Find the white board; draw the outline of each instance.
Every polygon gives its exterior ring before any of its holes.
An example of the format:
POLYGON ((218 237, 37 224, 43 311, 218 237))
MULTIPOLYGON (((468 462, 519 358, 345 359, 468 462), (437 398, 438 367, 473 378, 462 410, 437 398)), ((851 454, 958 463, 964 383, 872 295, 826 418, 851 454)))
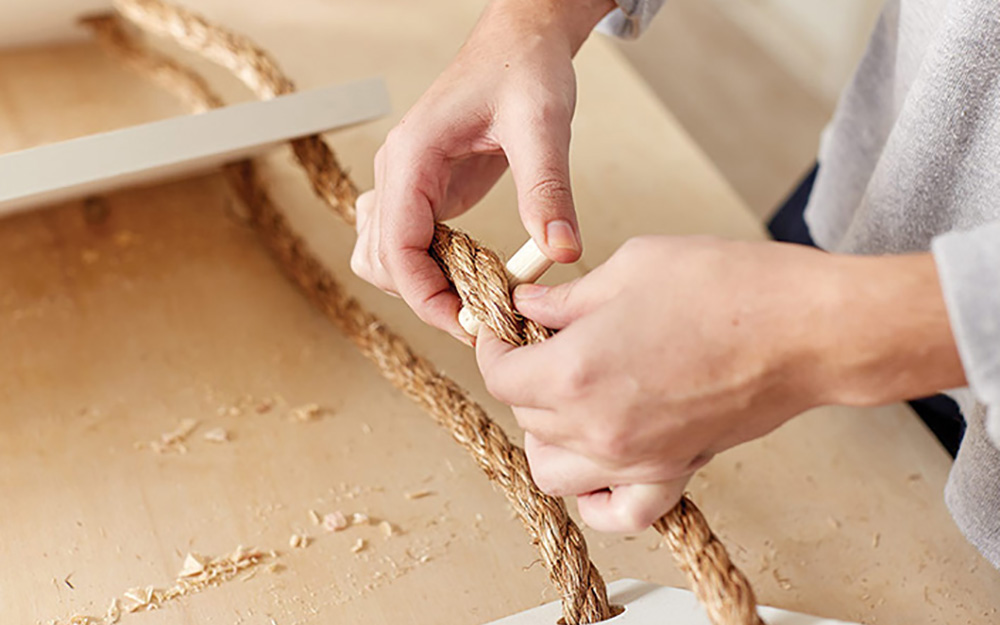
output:
POLYGON ((90 34, 77 23, 78 18, 85 15, 111 11, 112 7, 110 0, 0 0, 0 48, 5 48, 49 44, 86 38, 90 34))
MULTIPOLYGON (((608 585, 609 598, 612 604, 624 606, 626 611, 600 624, 617 625, 713 625, 692 592, 681 589, 665 587, 633 579, 622 579, 608 585)), ((561 604, 557 601, 492 622, 490 625, 552 625, 561 619, 561 604)), ((857 625, 839 621, 815 617, 770 607, 760 606, 757 611, 768 625, 857 625)))
POLYGON ((389 112, 389 98, 383 82, 378 78, 343 85, 310 90, 266 101, 240 104, 197 115, 189 115, 43 146, 0 156, 0 216, 44 205, 81 197, 113 189, 180 177, 248 157, 293 138, 315 134, 376 118, 389 112))

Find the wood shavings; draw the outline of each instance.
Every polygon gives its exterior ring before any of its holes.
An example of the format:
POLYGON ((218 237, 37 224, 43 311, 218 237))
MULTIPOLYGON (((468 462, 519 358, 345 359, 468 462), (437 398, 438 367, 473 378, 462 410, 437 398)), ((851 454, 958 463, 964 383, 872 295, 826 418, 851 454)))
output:
POLYGON ((386 521, 381 521, 378 526, 383 536, 387 538, 394 536, 397 532, 397 530, 390 522, 386 521))
POLYGON ((135 446, 138 448, 147 447, 156 453, 161 454, 175 452, 183 455, 187 453, 187 448, 185 442, 198 426, 201 421, 194 419, 186 418, 181 420, 174 430, 161 434, 160 439, 156 441, 152 441, 144 445, 140 443, 135 446))
POLYGON ((304 548, 308 546, 310 541, 310 537, 296 533, 295 533, 290 536, 289 541, 289 546, 292 548, 304 548))
POLYGON ((120 600, 117 598, 113 598, 105 614, 104 621, 107 625, 114 625, 120 621, 121 615, 120 600))
POLYGON ((288 418, 295 422, 304 423, 318 420, 325 414, 330 413, 328 410, 314 403, 310 403, 291 409, 288 414, 288 418))
POLYGON ((217 411, 218 416, 240 417, 243 413, 243 409, 238 405, 229 405, 227 406, 220 406, 217 411))
MULTIPOLYGON (((266 553, 255 549, 238 546, 232 553, 211 559, 195 554, 188 554, 180 573, 172 585, 164 589, 148 586, 129 589, 120 597, 113 599, 104 616, 100 617, 77 615, 65 621, 66 625, 115 625, 126 615, 158 609, 165 603, 189 595, 230 580, 256 566, 266 559, 277 557, 275 552, 266 553), (194 571, 200 567, 200 571, 194 571)), ((60 621, 51 621, 55 625, 59 625, 60 621)))
POLYGON ((230 441, 230 435, 228 431, 220 426, 206 431, 203 435, 204 440, 215 443, 225 443, 230 441))
POLYGON ((425 498, 434 495, 434 491, 428 490, 418 490, 404 493, 404 497, 409 500, 415 500, 425 498))
POLYGON ((781 589, 787 591, 792 590, 793 587, 789 579, 782 576, 777 568, 772 569, 772 575, 775 580, 778 584, 781 589))
POLYGON ((178 578, 192 577, 200 574, 205 571, 205 567, 208 563, 208 559, 201 555, 193 552, 187 554, 181 570, 178 574, 178 578))
POLYGON ((880 543, 881 535, 879 532, 875 532, 872 538, 872 548, 874 549, 878 548, 880 543))
POLYGON ((323 524, 323 518, 315 509, 310 509, 308 512, 310 519, 314 525, 318 526, 323 524))
POLYGON ((367 548, 367 541, 359 537, 351 548, 351 551, 356 554, 357 554, 363 551, 367 548))
POLYGON ((338 510, 334 512, 323 515, 322 526, 327 532, 334 532, 346 529, 349 525, 348 521, 344 514, 338 510))
POLYGON ((351 522, 352 525, 366 525, 370 524, 371 520, 367 514, 361 513, 352 513, 351 522))

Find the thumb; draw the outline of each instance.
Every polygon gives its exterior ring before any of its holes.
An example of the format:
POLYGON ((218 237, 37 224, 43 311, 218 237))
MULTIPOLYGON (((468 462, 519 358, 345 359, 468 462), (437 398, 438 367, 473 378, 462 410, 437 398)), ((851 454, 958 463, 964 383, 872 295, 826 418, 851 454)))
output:
POLYGON ((570 125, 568 119, 532 124, 518 130, 516 138, 504 146, 517 191, 519 212, 524 226, 546 256, 552 260, 563 263, 574 262, 581 256, 582 245, 573 201, 569 170, 570 125))
POLYGON ((580 317, 594 309, 598 304, 597 298, 591 295, 587 286, 587 276, 552 287, 534 284, 525 284, 517 286, 513 293, 515 306, 522 315, 544 326, 557 330, 561 330, 580 317))

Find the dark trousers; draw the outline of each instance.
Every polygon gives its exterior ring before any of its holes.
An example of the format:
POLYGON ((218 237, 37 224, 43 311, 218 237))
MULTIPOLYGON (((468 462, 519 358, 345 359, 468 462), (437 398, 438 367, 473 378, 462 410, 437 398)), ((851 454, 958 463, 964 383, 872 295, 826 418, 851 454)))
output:
MULTIPOLYGON (((770 220, 768 228, 773 238, 778 241, 801 244, 816 247, 804 218, 804 211, 811 193, 818 169, 817 164, 803 179, 770 220)), ((948 452, 954 457, 962 440, 965 430, 965 422, 956 403, 950 398, 944 395, 935 395, 930 397, 915 399, 908 402, 911 407, 935 435, 948 452)))

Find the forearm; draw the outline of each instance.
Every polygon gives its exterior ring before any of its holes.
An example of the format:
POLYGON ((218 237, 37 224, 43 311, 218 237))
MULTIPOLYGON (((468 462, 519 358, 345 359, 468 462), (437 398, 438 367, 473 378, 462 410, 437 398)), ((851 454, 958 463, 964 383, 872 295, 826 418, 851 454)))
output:
POLYGON ((817 335, 817 373, 824 378, 817 383, 825 403, 857 405, 876 405, 930 395, 966 384, 965 375, 952 331, 934 259, 930 253, 915 255, 873 257, 851 256, 831 256, 832 277, 826 299, 827 304, 817 335))
POLYGON ((491 31, 496 28, 509 32, 562 38, 565 42, 571 55, 575 55, 598 22, 617 6, 614 0, 493 0, 487 8, 476 30, 480 31, 484 30, 491 31))

